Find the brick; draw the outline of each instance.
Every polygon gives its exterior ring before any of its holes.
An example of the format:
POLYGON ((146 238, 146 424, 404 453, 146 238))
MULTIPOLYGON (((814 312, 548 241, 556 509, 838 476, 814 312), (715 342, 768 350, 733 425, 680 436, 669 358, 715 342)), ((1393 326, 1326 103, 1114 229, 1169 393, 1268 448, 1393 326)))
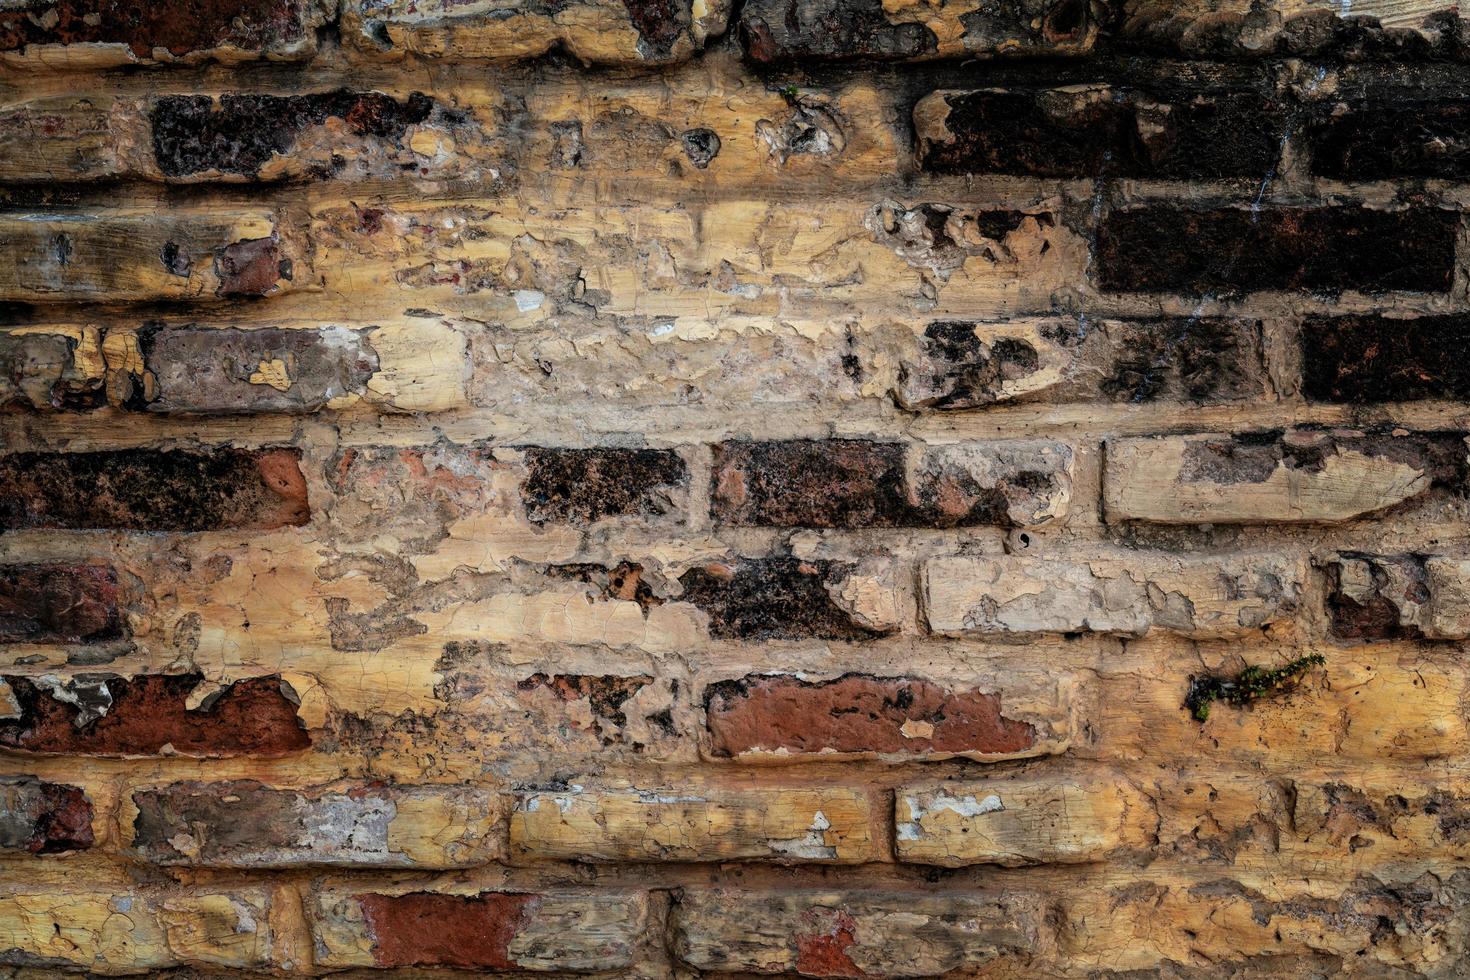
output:
POLYGON ((119 584, 115 569, 105 565, 26 564, 22 565, 0 565, 0 643, 98 643, 120 638, 125 635, 122 613, 119 608, 119 584))
POLYGON ((265 889, 235 886, 222 893, 195 888, 165 892, 100 889, 83 883, 62 889, 8 888, 0 892, 0 964, 12 966, 83 968, 103 975, 147 972, 179 966, 215 966, 240 969, 269 967, 272 941, 270 895, 265 889))
POLYGON ((1380 102, 1330 102, 1319 107, 1302 135, 1310 149, 1312 174, 1324 177, 1352 181, 1387 180, 1416 177, 1462 180, 1470 175, 1470 102, 1459 100, 1422 99, 1398 99, 1380 102))
POLYGON ((1390 854, 1397 859, 1410 861, 1427 854, 1462 860, 1470 851, 1470 796, 1462 787, 1428 784, 1410 787, 1398 782, 1389 786, 1352 782, 1297 782, 1291 802, 1291 825, 1295 837, 1311 852, 1349 858, 1359 851, 1374 847, 1374 855, 1390 854))
POLYGON ((299 467, 300 450, 275 448, 258 450, 160 450, 140 449, 72 453, 26 452, 0 456, 0 528, 124 529, 155 532, 236 529, 269 529, 306 524, 310 514, 305 479, 299 467))
POLYGON ((1058 442, 1031 440, 979 442, 925 448, 901 443, 846 439, 771 442, 725 442, 714 447, 711 514, 718 523, 735 526, 847 528, 888 527, 1040 526, 1065 517, 1070 505, 1073 463, 1071 448, 1058 442))
POLYGON ((316 944, 316 965, 328 968, 367 967, 452 967, 490 971, 525 971, 534 972, 622 970, 632 967, 647 918, 647 899, 643 893, 605 889, 594 892, 556 891, 532 893, 489 891, 456 894, 416 891, 384 892, 361 884, 336 886, 317 893, 307 908, 316 944))
POLYGON ((1346 316, 1313 316, 1305 318, 1301 327, 1302 393, 1311 401, 1338 404, 1360 404, 1440 399, 1463 400, 1470 398, 1470 371, 1461 355, 1470 341, 1470 317, 1456 314, 1413 318, 1394 318, 1370 315, 1346 316))
POLYGON ((244 330, 227 328, 152 326, 139 331, 134 342, 141 357, 142 374, 129 374, 124 404, 154 412, 212 414, 260 412, 307 413, 325 408, 334 400, 360 395, 379 367, 379 358, 362 332, 329 325, 315 330, 266 328, 244 330))
POLYGON ((1199 559, 1160 554, 1154 556, 1104 557, 1087 560, 1015 557, 980 558, 946 557, 926 560, 921 571, 929 629, 939 634, 1022 635, 1041 633, 1104 633, 1140 637, 1156 629, 1200 639, 1242 637, 1291 618, 1297 607, 1305 578, 1302 562, 1271 554, 1199 559))
POLYGON ((1452 211, 1425 209, 1379 211, 1348 205, 1330 208, 1231 208, 1200 210, 1168 203, 1111 212, 1101 222, 1098 238, 1097 284, 1105 291, 1171 291, 1194 295, 1236 291, 1281 290, 1331 292, 1354 290, 1371 294, 1397 290, 1443 293, 1451 287, 1459 216, 1452 211))
POLYGON ((757 62, 776 62, 846 60, 915 60, 996 55, 1072 55, 1088 51, 1094 44, 1103 10, 1089 0, 1004 0, 978 8, 968 3, 945 0, 920 6, 887 4, 874 0, 822 0, 794 5, 777 0, 754 0, 743 5, 738 26, 747 55, 757 62))
POLYGON ((500 855, 498 798, 493 794, 464 787, 350 785, 335 789, 281 789, 250 780, 215 783, 188 782, 134 790, 131 850, 140 859, 153 864, 210 867, 285 867, 305 865, 436 868, 464 867, 492 861, 500 855))
POLYGON ((100 332, 95 328, 65 329, 27 326, 0 332, 0 407, 26 407, 43 410, 81 411, 98 407, 106 401, 101 370, 103 359, 100 344, 100 332))
POLYGON ((139 105, 99 95, 89 96, 66 95, 28 101, 0 111, 0 177, 11 183, 106 180, 145 170, 141 147, 146 129, 139 105))
POLYGON ((746 761, 800 762, 877 757, 888 761, 937 760, 959 757, 983 762, 1061 753, 1070 745, 1071 684, 1055 681, 1036 690, 1015 678, 1010 688, 948 686, 918 677, 888 677, 850 673, 826 681, 789 674, 754 674, 705 686, 704 698, 710 757, 746 761))
POLYGON ((1098 84, 1046 89, 941 90, 922 98, 914 109, 920 168, 935 174, 1007 174, 1042 177, 1219 178, 1237 176, 1257 177, 1276 168, 1284 124, 1278 104, 1248 93, 1212 92, 1171 99, 1157 99, 1144 92, 1098 84))
POLYGON ((870 828, 870 799, 865 793, 836 787, 819 789, 704 789, 682 785, 675 789, 627 790, 587 788, 574 785, 565 790, 523 793, 518 797, 509 823, 512 856, 533 860, 674 862, 763 861, 806 863, 860 864, 878 859, 870 828))
POLYGON ((1369 641, 1399 639, 1456 640, 1470 638, 1470 560, 1440 555, 1373 555, 1345 552, 1326 564, 1329 589, 1327 604, 1334 638, 1369 641))
POLYGON ((793 639, 868 640, 897 631, 897 586, 880 573, 866 572, 854 563, 777 556, 764 558, 713 561, 684 571, 679 580, 684 589, 678 600, 695 605, 708 616, 708 633, 715 638, 746 640, 793 639))
POLYGON ((1122 45, 1194 57, 1263 57, 1322 53, 1333 51, 1378 57, 1439 58, 1455 56, 1463 5, 1449 0, 1353 0, 1347 6, 1335 0, 1125 0, 1117 34, 1122 45))
POLYGON ((1461 488, 1467 463, 1464 434, 1451 432, 1368 433, 1346 430, 1295 430, 1234 435, 1214 434, 1111 440, 1108 444, 1103 498, 1108 522, 1149 521, 1164 523, 1332 523, 1346 521, 1424 496, 1435 487, 1461 488))
POLYGON ((161 6, 148 0, 112 0, 104 6, 85 0, 17 0, 0 11, 0 56, 49 67, 104 67, 123 64, 195 63, 211 59, 232 62, 264 58, 300 60, 316 53, 317 30, 326 25, 336 5, 318 0, 244 0, 230 3, 202 0, 184 7, 161 6))
POLYGON ((986 864, 1014 867, 1039 864, 1099 861, 1127 849, 1142 850, 1148 848, 1150 831, 1157 825, 1157 816, 1148 801, 1119 780, 1064 778, 1044 779, 998 779, 973 782, 947 782, 906 785, 895 790, 896 853, 900 862, 951 867, 986 864))
POLYGON ((86 850, 95 843, 93 828, 94 809, 84 790, 76 786, 51 782, 27 776, 0 776, 0 851, 21 851, 32 854, 50 854, 86 850))
POLYGON ((172 754, 197 757, 278 756, 306 748, 311 740, 297 717, 297 704, 278 676, 237 680, 195 708, 188 708, 189 695, 204 679, 198 674, 139 674, 130 679, 104 675, 83 675, 69 682, 51 675, 32 677, 13 675, 4 677, 19 710, 10 717, 0 716, 0 747, 16 752, 101 756, 146 756, 172 754))
POLYGON ((724 32, 729 6, 727 2, 692 3, 687 0, 625 0, 577 0, 552 10, 519 0, 484 0, 469 4, 448 0, 343 0, 343 34, 359 48, 372 53, 458 59, 510 59, 536 57, 560 46, 585 63, 618 65, 665 64, 686 60, 703 48, 706 40, 724 32))
POLYGON ((0 218, 0 300, 31 302, 195 301, 269 296, 288 290, 301 270, 296 248, 284 235, 274 215, 268 212, 224 211, 191 214, 166 210, 146 213, 111 212, 105 215, 34 214, 0 218))
POLYGON ((1052 403, 1106 401, 1138 404, 1160 402, 1218 403, 1264 397, 1269 393, 1259 321, 1219 318, 1127 320, 1022 319, 993 322, 933 320, 899 360, 894 394, 900 406, 912 410, 963 410, 1010 402, 1052 403))
POLYGON ((689 888, 679 892, 672 913, 672 951, 683 963, 710 972, 780 973, 819 977, 929 977, 980 967, 1001 958, 1022 957, 1035 947, 1042 931, 1043 910, 1036 896, 1023 892, 941 892, 793 891, 764 892, 689 888))
POLYGON ((688 470, 683 458, 674 450, 599 448, 551 448, 529 447, 522 450, 527 474, 520 491, 529 521, 539 524, 552 523, 585 526, 610 517, 660 517, 679 510, 675 497, 688 487, 688 470))

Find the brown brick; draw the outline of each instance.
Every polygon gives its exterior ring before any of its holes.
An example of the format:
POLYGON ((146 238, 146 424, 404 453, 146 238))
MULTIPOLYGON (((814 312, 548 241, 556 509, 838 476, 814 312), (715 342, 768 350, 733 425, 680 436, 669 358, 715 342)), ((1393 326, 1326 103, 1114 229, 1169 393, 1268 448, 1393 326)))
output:
POLYGON ((1001 957, 1024 956, 1036 946, 1042 932, 1043 910, 1037 896, 1022 892, 991 893, 925 890, 913 892, 748 892, 731 889, 687 889, 678 894, 672 913, 673 952, 686 964, 705 971, 792 974, 813 977, 929 977, 976 969, 1001 957))
POLYGON ((687 0, 578 0, 548 9, 514 0, 495 0, 470 6, 454 0, 343 0, 343 35, 363 50, 396 56, 409 52, 422 56, 464 59, 508 59, 534 57, 560 46, 584 62, 621 65, 664 64, 686 60, 704 46, 706 39, 724 31, 729 5, 725 0, 692 3, 687 0))
POLYGON ((1072 453, 1064 444, 1041 440, 980 442, 922 449, 899 443, 836 439, 775 442, 727 442, 715 446, 711 515, 720 523, 738 526, 819 527, 842 528, 883 527, 1029 526, 1047 523, 1066 514, 1070 502, 1072 453), (911 478, 907 461, 910 453, 919 458, 911 478))
POLYGON ((452 967, 496 972, 521 970, 536 972, 622 970, 631 966, 647 919, 647 899, 643 893, 617 891, 536 893, 487 891, 455 894, 420 891, 378 891, 357 883, 321 890, 307 908, 317 948, 316 965, 324 967, 452 967))
POLYGON ((1311 401, 1340 404, 1361 404, 1442 399, 1463 401, 1470 397, 1470 366, 1462 355, 1470 342, 1470 315, 1451 315, 1399 318, 1371 315, 1306 317, 1301 328, 1302 392, 1311 401))
POLYGON ((399 786, 356 784, 333 789, 281 789, 250 780, 215 783, 186 782, 134 791, 130 800, 134 809, 131 848, 141 859, 155 864, 213 867, 282 867, 305 865, 442 868, 469 866, 494 860, 500 853, 498 800, 494 794, 463 787, 399 786))
POLYGON ((1180 402, 1214 403, 1267 397, 1270 390, 1264 362, 1261 325, 1258 321, 1207 317, 1135 320, 1101 320, 1090 318, 1018 319, 989 322, 946 320, 929 322, 899 363, 894 392, 899 405, 910 410, 964 410, 1011 402, 1055 403, 1105 401, 1129 403, 1180 402))
POLYGON ((937 174, 1008 174, 1045 177, 1217 178, 1235 176, 1257 177, 1274 169, 1281 153, 1282 118, 1278 104, 1248 93, 1211 92, 1183 98, 1157 100, 1142 92, 1099 84, 1055 89, 940 91, 923 98, 914 109, 921 169, 937 174))
POLYGON ((876 0, 824 0, 795 4, 774 0, 752 0, 743 6, 738 28, 748 56, 759 62, 803 62, 829 60, 909 60, 996 55, 1076 54, 1088 50, 1094 42, 1103 9, 1090 0, 999 0, 979 8, 967 3, 943 0, 920 7, 893 7, 876 0))
POLYGON ((302 270, 296 248, 283 234, 275 216, 268 212, 222 210, 192 213, 167 209, 155 212, 110 211, 102 215, 39 214, 0 218, 0 300, 29 302, 188 301, 265 297, 286 291, 302 270))
POLYGON ((1005 693, 979 688, 951 688, 920 678, 849 673, 830 680, 813 680, 786 674, 752 674, 706 686, 703 694, 712 757, 772 761, 792 761, 876 757, 910 760, 960 757, 983 761, 1036 756, 1062 751, 1070 740, 1065 705, 1050 717, 1029 708, 1018 712, 1007 708, 1005 693))
POLYGON ((0 643, 97 643, 124 636, 123 618, 119 609, 118 580, 114 569, 105 565, 75 565, 32 564, 28 565, 0 565, 0 643))
POLYGON ((747 640, 817 638, 833 640, 859 641, 889 634, 895 630, 890 622, 869 618, 844 598, 845 586, 853 580, 854 564, 818 559, 801 559, 782 556, 758 559, 742 559, 711 562, 686 571, 679 579, 684 590, 678 599, 695 605, 709 616, 709 632, 713 637, 747 640))
POLYGON ((95 843, 92 825, 94 808, 82 788, 50 782, 26 776, 0 776, 0 851, 19 850, 34 854, 48 854, 88 849, 95 843))
POLYGON ((190 63, 212 58, 230 61, 266 57, 274 59, 309 57, 316 49, 316 31, 328 21, 328 4, 317 0, 244 0, 228 3, 217 0, 197 0, 186 5, 154 3, 150 0, 112 0, 102 5, 86 0, 18 0, 0 11, 0 53, 21 54, 40 63, 66 65, 70 59, 101 64, 179 62, 190 63))
POLYGON ((1327 605, 1333 637, 1344 640, 1458 640, 1470 638, 1470 561, 1459 557, 1436 555, 1374 555, 1343 552, 1326 564, 1328 586, 1327 605))
POLYGON ((1097 277, 1103 291, 1161 291, 1200 294, 1245 290, 1356 291, 1375 293, 1396 290, 1443 292, 1451 288, 1459 214, 1449 211, 1424 208, 1385 212, 1348 205, 1330 208, 1197 209, 1169 204, 1159 204, 1112 212, 1104 218, 1099 229, 1097 277))
POLYGON ((106 675, 84 675, 68 682, 52 676, 32 677, 13 675, 4 677, 20 710, 13 717, 0 716, 0 748, 29 753, 108 756, 144 756, 171 754, 200 757, 278 756, 306 748, 311 740, 297 716, 297 704, 279 677, 259 677, 236 681, 194 709, 187 707, 189 694, 203 680, 200 674, 140 674, 129 679, 106 675))
POLYGON ((535 523, 587 525, 609 517, 658 517, 674 513, 678 508, 674 497, 688 485, 688 470, 683 458, 674 450, 602 448, 529 448, 522 450, 528 472, 520 490, 528 518, 535 523))
POLYGON ((27 452, 0 456, 0 528, 130 529, 144 531, 199 531, 223 529, 267 529, 306 524, 310 514, 305 479, 299 467, 300 450, 276 448, 257 450, 162 450, 140 449, 75 453, 27 452))

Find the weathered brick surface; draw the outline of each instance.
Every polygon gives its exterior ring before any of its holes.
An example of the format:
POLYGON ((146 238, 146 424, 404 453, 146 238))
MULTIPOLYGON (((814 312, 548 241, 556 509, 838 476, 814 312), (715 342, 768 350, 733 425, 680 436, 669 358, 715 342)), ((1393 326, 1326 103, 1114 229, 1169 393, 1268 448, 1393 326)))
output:
POLYGON ((237 680, 194 708, 187 700, 203 679, 199 674, 150 674, 124 678, 103 674, 66 679, 50 675, 31 677, 9 675, 4 678, 16 706, 13 712, 0 716, 0 748, 16 752, 100 756, 141 756, 165 754, 205 757, 253 755, 277 756, 305 748, 311 740, 298 719, 296 697, 278 676, 237 680))
POLYGON ((847 789, 716 790, 707 793, 688 786, 622 790, 572 785, 569 789, 520 794, 510 818, 511 854, 525 860, 564 859, 590 861, 723 861, 756 860, 792 863, 860 864, 877 858, 877 850, 870 829, 872 799, 866 794, 847 789))
POLYGON ((436 868, 475 865, 498 857, 498 802, 493 794, 455 787, 434 787, 355 785, 334 789, 292 790, 266 786, 253 780, 218 783, 191 782, 133 791, 130 805, 136 810, 130 846, 139 858, 153 864, 238 867, 277 867, 297 865, 344 865, 436 868))
POLYGON ((316 964, 325 967, 453 967, 486 971, 580 972, 625 970, 631 963, 647 918, 647 898, 643 893, 606 890, 596 892, 554 891, 534 893, 499 891, 441 893, 405 890, 377 891, 361 884, 340 884, 316 893, 309 910, 316 943, 316 964))
POLYGON ((1427 495, 1436 488, 1463 489, 1467 461, 1464 435, 1454 432, 1383 432, 1295 430, 1291 431, 1113 440, 1109 444, 1103 500, 1108 520, 1195 523, 1339 522, 1380 511, 1427 495))
POLYGON ((1380 293, 1397 290, 1444 293, 1451 287, 1459 215, 1449 210, 1413 209, 1387 211, 1347 206, 1332 208, 1230 208, 1202 210, 1167 203, 1120 210, 1107 215, 1099 229, 1097 277, 1103 291, 1160 291, 1205 294, 1230 291, 1283 290, 1380 293))
POLYGON ((1126 557, 1109 556, 1090 560, 1035 559, 1022 557, 982 558, 935 558, 925 562, 922 571, 928 627, 940 634, 1014 635, 1097 632, 1140 637, 1156 629, 1199 638, 1239 637, 1289 619, 1297 607, 1305 577, 1301 562, 1273 554, 1196 560, 1140 555, 1126 557))
POLYGON ((741 526, 816 527, 945 527, 985 525, 1018 526, 1041 525, 1066 516, 1071 497, 1072 451, 1064 444, 1046 441, 1002 442, 923 448, 894 443, 853 440, 804 440, 788 442, 729 442, 715 447, 712 516, 720 523, 741 526))
POLYGON ((32 854, 49 854, 84 850, 96 843, 93 828, 94 808, 83 790, 75 786, 49 782, 30 777, 0 777, 0 851, 20 851, 32 854))
POLYGON ((1470 692, 1461 649, 1470 639, 1470 377, 1460 368, 1470 292, 1470 13, 1450 0, 247 0, 0 1, 0 952, 6 977, 388 974, 1096 978, 1470 976, 1470 692))
POLYGON ((960 892, 940 898, 918 893, 781 891, 762 894, 728 890, 689 889, 678 896, 673 912, 674 950, 679 959, 699 969, 720 972, 784 973, 806 976, 861 976, 924 977, 979 967, 1003 957, 1022 957, 1037 943, 1043 912, 1035 896, 1013 892, 994 894, 960 892))
POLYGON ((254 451, 232 450, 138 450, 79 453, 16 453, 0 457, 0 528, 130 529, 144 531, 200 531, 230 528, 268 529, 305 524, 310 513, 299 450, 280 448, 254 451))
POLYGON ((712 757, 746 760, 795 761, 876 756, 896 760, 962 758, 986 761, 1061 753, 1070 742, 1070 685, 1062 684, 1043 692, 952 689, 920 678, 882 677, 853 673, 822 681, 789 675, 751 675, 706 686, 704 700, 712 757))

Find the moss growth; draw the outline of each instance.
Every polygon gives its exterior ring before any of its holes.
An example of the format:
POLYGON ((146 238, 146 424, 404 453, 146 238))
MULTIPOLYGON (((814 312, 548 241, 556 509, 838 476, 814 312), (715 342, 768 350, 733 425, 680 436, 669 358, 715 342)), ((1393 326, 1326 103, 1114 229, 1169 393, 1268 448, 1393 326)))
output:
POLYGON ((1279 692, 1311 668, 1325 664, 1325 656, 1314 653, 1291 661, 1278 668, 1270 669, 1255 665, 1249 665, 1233 678, 1209 676, 1192 678, 1185 705, 1197 721, 1204 722, 1209 718, 1211 703, 1216 701, 1243 706, 1279 692))

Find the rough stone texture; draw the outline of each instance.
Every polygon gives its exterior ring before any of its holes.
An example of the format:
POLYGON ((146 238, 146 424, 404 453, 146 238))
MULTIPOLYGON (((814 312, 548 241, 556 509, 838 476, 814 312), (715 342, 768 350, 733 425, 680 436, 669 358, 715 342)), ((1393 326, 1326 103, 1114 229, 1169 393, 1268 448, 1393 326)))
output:
POLYGON ((1379 293, 1396 290, 1445 293, 1452 283, 1458 217, 1454 212, 1424 209, 1385 211, 1348 207, 1325 209, 1282 208, 1197 210, 1171 204, 1119 210, 1105 217, 1098 236, 1098 284, 1105 291, 1169 291, 1193 295, 1252 290, 1357 291, 1379 293))
POLYGON ((21 851, 32 854, 49 854, 84 850, 96 843, 93 828, 94 808, 83 790, 75 786, 48 782, 29 777, 0 777, 0 851, 21 851))
POLYGON ((866 794, 843 789, 719 790, 704 792, 689 786, 627 790, 603 789, 573 785, 567 789, 519 795, 510 819, 511 854, 527 860, 638 861, 731 861, 754 860, 793 863, 858 864, 877 859, 869 826, 871 801, 866 794))
POLYGON ((618 891, 521 893, 508 891, 437 893, 421 891, 363 891, 363 885, 339 884, 317 893, 309 911, 317 943, 316 964, 325 967, 452 967, 491 971, 524 970, 533 972, 623 970, 631 965, 648 915, 645 895, 618 891))
POLYGON ((267 529, 305 524, 310 514, 305 481, 299 466, 300 450, 280 448, 255 451, 138 450, 82 453, 16 453, 0 457, 0 528, 138 529, 148 531, 200 531, 224 528, 267 529))
POLYGON ((896 854, 901 862, 956 867, 982 863, 1013 867, 1036 864, 1098 861, 1119 850, 1147 846, 1151 805, 1139 794, 1119 783, 1060 780, 1008 780, 904 786, 895 791, 896 854))
POLYGON ((1070 740, 1067 685, 1050 692, 994 693, 982 689, 950 690, 924 679, 848 674, 827 681, 812 681, 789 675, 751 675, 706 686, 704 696, 711 756, 746 761, 792 761, 879 757, 896 761, 961 757, 983 762, 1064 752, 1070 740))
POLYGON ((1380 511, 1429 494, 1435 488, 1463 489, 1467 462, 1465 437, 1459 432, 1384 432, 1298 430, 1294 431, 1116 440, 1109 442, 1103 504, 1109 521, 1148 521, 1164 523, 1250 523, 1295 522, 1336 523, 1380 511))
POLYGON ((1297 608, 1305 577, 1302 562, 1276 555, 1237 555, 1205 560, 1176 558, 1144 564, 1138 560, 1113 556, 1084 560, 1007 557, 994 559, 953 557, 926 560, 922 573, 928 626, 936 633, 1002 635, 1097 632, 1137 637, 1157 629, 1195 638, 1240 637, 1289 619, 1297 608))
POLYGON ((0 718, 0 747, 17 752, 98 756, 140 756, 170 754, 201 757, 276 756, 306 748, 311 740, 298 719, 295 696, 277 676, 236 681, 194 708, 186 700, 203 679, 199 674, 151 675, 122 678, 100 675, 66 681, 54 676, 27 677, 12 675, 4 677, 17 710, 0 718))
POLYGON ((698 969, 720 972, 784 973, 820 977, 927 977, 981 966, 1002 957, 1021 957, 1036 943, 1043 913, 1036 897, 1018 891, 995 894, 961 892, 938 898, 922 893, 847 892, 780 892, 753 894, 732 890, 689 889, 678 896, 673 912, 674 950, 679 959, 698 969))
POLYGON ((278 789, 251 780, 222 783, 184 783, 132 792, 130 805, 136 809, 130 845, 139 858, 154 864, 235 867, 285 867, 297 865, 337 865, 436 868, 475 865, 498 857, 498 804, 493 794, 458 788, 356 785, 333 791, 278 789))
POLYGON ((1376 640, 1399 639, 1456 640, 1470 638, 1470 560, 1451 556, 1431 555, 1379 556, 1345 552, 1326 565, 1331 590, 1327 600, 1334 637, 1346 640, 1376 640))
POLYGON ((901 444, 855 440, 804 440, 788 442, 733 442, 715 447, 711 516, 722 525, 841 528, 879 527, 1034 526, 1062 518, 1067 514, 1072 488, 1072 451, 1064 444, 1046 441, 977 443, 922 449, 901 444))

